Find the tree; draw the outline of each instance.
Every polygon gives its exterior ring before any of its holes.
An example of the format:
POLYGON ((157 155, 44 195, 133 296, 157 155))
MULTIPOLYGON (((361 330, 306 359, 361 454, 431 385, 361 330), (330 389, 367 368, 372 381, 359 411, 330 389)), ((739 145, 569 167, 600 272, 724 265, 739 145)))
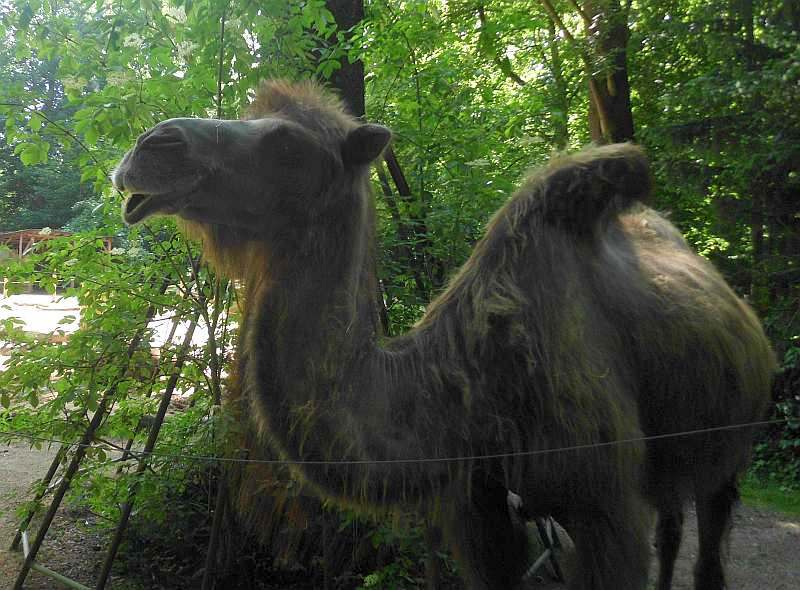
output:
POLYGON ((581 8, 577 2, 570 2, 580 16, 587 36, 586 42, 579 41, 570 31, 549 0, 542 0, 542 5, 551 19, 559 28, 562 34, 573 43, 582 45, 581 57, 584 65, 589 91, 589 123, 592 140, 599 143, 627 141, 634 138, 634 129, 627 69, 627 48, 629 36, 628 22, 629 2, 623 9, 618 0, 586 1, 581 8))
POLYGON ((34 56, 17 57, 7 35, 0 44, 0 83, 9 99, 1 105, 0 119, 4 130, 0 138, 0 230, 49 227, 61 228, 84 209, 82 204, 94 197, 92 186, 81 183, 80 170, 72 164, 78 155, 74 148, 66 152, 58 141, 63 122, 75 111, 66 105, 63 86, 57 76, 58 59, 41 60, 34 56), (27 130, 36 134, 34 138, 29 138, 15 126, 24 125, 27 130), (29 166, 41 162, 40 166, 29 166))
POLYGON ((2 175, 0 181, 0 231, 8 231, 20 229, 49 227, 58 228, 68 227, 71 221, 81 214, 87 201, 91 200, 94 194, 90 187, 80 184, 80 172, 70 162, 52 158, 45 164, 35 167, 24 167, 17 157, 10 153, 10 149, 5 146, 0 151, 2 162, 2 175))

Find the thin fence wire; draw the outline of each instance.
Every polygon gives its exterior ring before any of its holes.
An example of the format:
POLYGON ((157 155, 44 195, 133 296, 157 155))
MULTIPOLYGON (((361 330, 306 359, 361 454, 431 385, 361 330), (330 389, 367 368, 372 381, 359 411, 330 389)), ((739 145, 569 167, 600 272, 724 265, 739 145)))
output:
MULTIPOLYGON (((196 455, 155 451, 134 454, 139 458, 150 456, 171 460, 278 465, 342 466, 458 462, 462 462, 523 457, 593 449, 642 442, 684 437, 747 428, 753 428, 787 423, 796 419, 784 418, 720 426, 647 436, 545 449, 477 455, 444 457, 430 457, 399 459, 317 460, 269 459, 255 459, 196 455)), ((0 436, 26 439, 31 441, 51 443, 72 447, 83 447, 91 449, 107 450, 104 446, 89 443, 85 444, 44 437, 20 431, 6 430, 0 432, 0 436)))

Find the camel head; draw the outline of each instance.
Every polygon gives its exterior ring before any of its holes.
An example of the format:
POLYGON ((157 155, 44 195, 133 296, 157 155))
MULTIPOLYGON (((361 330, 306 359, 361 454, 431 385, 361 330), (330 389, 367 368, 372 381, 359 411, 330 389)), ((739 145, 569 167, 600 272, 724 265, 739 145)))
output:
POLYGON ((337 100, 313 85, 272 82, 263 85, 246 120, 224 120, 193 118, 176 118, 161 122, 138 138, 136 144, 124 157, 112 176, 114 186, 127 195, 123 208, 123 219, 131 225, 155 215, 174 215, 191 222, 213 224, 257 233, 284 232, 290 228, 304 227, 315 218, 323 217, 326 209, 336 205, 335 198, 347 193, 345 183, 367 176, 369 163, 379 155, 390 139, 390 130, 378 125, 362 124, 346 114, 337 100))

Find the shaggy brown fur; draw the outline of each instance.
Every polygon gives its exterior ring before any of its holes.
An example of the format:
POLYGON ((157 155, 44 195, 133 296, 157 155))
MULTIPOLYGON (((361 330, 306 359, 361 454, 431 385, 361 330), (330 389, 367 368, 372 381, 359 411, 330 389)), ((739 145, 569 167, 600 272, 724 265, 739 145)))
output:
POLYGON ((646 157, 633 145, 609 146, 558 159, 534 174, 493 219, 471 258, 413 331, 385 342, 379 341, 374 302, 373 249, 374 213, 368 187, 369 165, 390 138, 386 129, 349 119, 339 104, 314 86, 271 83, 263 85, 247 122, 171 119, 145 134, 115 172, 115 185, 131 193, 123 214, 130 223, 164 212, 186 219, 220 269, 245 282, 248 292, 239 356, 243 390, 266 440, 286 458, 299 461, 362 461, 354 465, 308 463, 296 467, 322 496, 360 507, 410 505, 432 513, 443 528, 470 588, 511 588, 526 568, 526 539, 514 526, 505 502, 508 488, 518 493, 531 514, 553 514, 573 535, 579 557, 573 589, 644 589, 648 566, 648 501, 659 510, 660 589, 669 588, 685 499, 696 496, 701 539, 696 578, 697 589, 720 590, 724 584, 720 548, 735 496, 736 476, 747 462, 751 432, 735 430, 642 443, 604 444, 638 437, 749 422, 763 417, 774 360, 758 321, 707 262, 694 254, 669 222, 637 202, 647 198, 650 182, 646 157), (496 458, 422 462, 417 459, 509 454, 496 458), (549 450, 578 445, 588 447, 562 453, 549 450))

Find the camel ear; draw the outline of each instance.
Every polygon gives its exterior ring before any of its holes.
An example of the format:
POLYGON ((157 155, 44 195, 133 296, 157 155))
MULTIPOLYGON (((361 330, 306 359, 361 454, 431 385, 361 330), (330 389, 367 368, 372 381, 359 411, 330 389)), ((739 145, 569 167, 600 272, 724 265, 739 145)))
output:
POLYGON ((388 128, 374 124, 364 124, 349 132, 342 145, 342 157, 345 167, 349 167, 368 164, 378 157, 391 139, 391 132, 388 128))

